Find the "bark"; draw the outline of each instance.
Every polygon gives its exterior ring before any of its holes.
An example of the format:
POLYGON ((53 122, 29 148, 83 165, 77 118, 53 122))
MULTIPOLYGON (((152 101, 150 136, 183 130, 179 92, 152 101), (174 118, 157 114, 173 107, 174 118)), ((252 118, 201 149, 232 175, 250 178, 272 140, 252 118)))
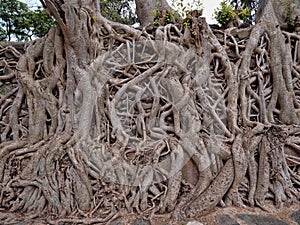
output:
POLYGON ((132 214, 152 219, 157 216, 179 221, 204 215, 219 206, 258 207, 266 211, 274 205, 278 207, 299 204, 300 197, 299 81, 299 45, 300 37, 298 31, 282 31, 276 19, 272 2, 267 2, 259 23, 249 28, 230 28, 223 30, 212 30, 201 17, 193 16, 188 27, 172 24, 140 30, 129 26, 108 21, 99 14, 98 0, 72 1, 45 0, 44 4, 59 23, 46 36, 26 44, 24 50, 18 42, 13 46, 0 43, 0 202, 2 210, 0 220, 2 224, 33 223, 55 224, 66 223, 89 223, 108 224, 117 218, 132 214))
MULTIPOLYGON (((300 1, 298 0, 280 0, 276 1, 272 1, 272 4, 276 13, 276 20, 279 25, 287 25, 287 23, 292 23, 297 19, 295 18, 300 16, 300 1)), ((269 1, 270 0, 260 0, 258 6, 258 10, 256 14, 256 21, 259 21, 263 14, 265 7, 269 1)))

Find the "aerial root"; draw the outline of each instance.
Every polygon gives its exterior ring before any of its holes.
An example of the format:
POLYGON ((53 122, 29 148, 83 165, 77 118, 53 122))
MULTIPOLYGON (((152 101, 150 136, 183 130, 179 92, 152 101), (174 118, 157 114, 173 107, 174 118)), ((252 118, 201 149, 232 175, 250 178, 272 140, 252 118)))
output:
MULTIPOLYGON (((268 211, 267 199, 272 200, 277 207, 299 201, 300 171, 299 130, 296 125, 282 125, 288 121, 295 123, 298 116, 300 87, 298 83, 300 70, 297 54, 292 54, 290 59, 293 63, 293 73, 289 73, 287 68, 282 69, 282 84, 275 84, 273 80, 278 78, 271 69, 271 60, 279 61, 288 49, 281 49, 282 54, 274 56, 274 51, 270 51, 271 40, 276 39, 258 25, 252 29, 250 38, 237 28, 213 31, 200 19, 201 24, 190 45, 186 45, 182 27, 173 25, 158 28, 152 34, 107 21, 99 16, 100 23, 89 24, 94 29, 92 46, 84 53, 63 42, 61 29, 55 28, 44 38, 31 43, 23 56, 12 48, 3 47, 1 51, 0 102, 0 149, 1 207, 10 212, 30 214, 34 217, 46 217, 49 224, 58 224, 62 222, 79 223, 105 223, 127 213, 135 213, 150 217, 161 214, 179 219, 204 215, 218 206, 260 207, 268 211), (283 95, 288 95, 288 102, 294 101, 292 112, 283 111, 281 106, 285 105, 283 95), (73 59, 85 54, 85 67, 76 64, 73 59), (5 52, 11 52, 13 60, 9 61, 4 58, 5 52), (13 70, 4 74, 5 69, 13 70)), ((300 39, 299 35, 284 33, 292 50, 300 39)), ((11 221, 12 213, 0 221, 11 221)))

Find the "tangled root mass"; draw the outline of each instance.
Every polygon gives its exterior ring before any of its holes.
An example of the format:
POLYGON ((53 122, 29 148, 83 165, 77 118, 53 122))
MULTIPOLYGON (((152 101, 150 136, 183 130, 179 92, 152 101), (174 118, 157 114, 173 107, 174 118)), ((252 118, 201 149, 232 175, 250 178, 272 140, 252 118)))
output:
POLYGON ((65 12, 66 21, 73 20, 76 28, 64 30, 63 20, 43 38, 30 42, 27 46, 1 44, 0 106, 0 205, 2 222, 15 222, 19 220, 14 215, 21 213, 29 220, 39 217, 51 224, 62 222, 84 223, 104 223, 129 213, 134 213, 148 216, 163 215, 170 216, 176 220, 204 215, 210 212, 217 206, 259 207, 268 211, 273 204, 278 207, 300 202, 300 130, 299 123, 300 97, 299 34, 282 31, 273 24, 264 22, 249 28, 231 28, 224 30, 211 30, 203 18, 193 18, 191 28, 173 24, 146 30, 140 30, 108 21, 100 16, 92 19, 87 8, 66 7, 65 12))

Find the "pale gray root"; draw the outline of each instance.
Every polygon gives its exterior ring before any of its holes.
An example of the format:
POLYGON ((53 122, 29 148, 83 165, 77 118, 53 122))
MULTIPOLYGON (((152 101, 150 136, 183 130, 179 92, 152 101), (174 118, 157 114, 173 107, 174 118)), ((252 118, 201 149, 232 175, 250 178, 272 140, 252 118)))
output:
MULTIPOLYGON (((299 34, 280 31, 268 16, 263 17, 261 23, 246 29, 231 28, 224 30, 211 30, 203 18, 192 18, 192 28, 170 24, 156 28, 152 33, 106 20, 94 8, 94 2, 88 0, 76 5, 58 5, 49 0, 44 2, 59 24, 44 37, 27 44, 25 52, 21 51, 18 43, 13 47, 0 44, 0 104, 0 182, 0 206, 10 212, 1 218, 1 222, 19 222, 12 214, 23 213, 28 220, 43 217, 49 224, 73 223, 105 223, 130 212, 150 217, 160 214, 178 219, 206 215, 221 203, 243 207, 260 207, 267 210, 266 197, 278 207, 299 201, 300 172, 299 105, 300 95, 299 34)), ((266 9, 271 13, 272 9, 269 4, 266 9)))

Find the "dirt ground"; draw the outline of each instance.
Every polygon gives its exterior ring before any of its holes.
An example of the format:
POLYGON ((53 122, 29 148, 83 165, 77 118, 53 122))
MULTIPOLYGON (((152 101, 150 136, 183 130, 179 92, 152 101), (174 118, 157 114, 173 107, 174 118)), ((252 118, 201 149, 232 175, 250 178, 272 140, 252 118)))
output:
MULTIPOLYGON (((168 218, 164 215, 160 216, 158 215, 152 216, 150 220, 148 216, 142 217, 137 218, 136 214, 127 215, 120 218, 116 218, 112 221, 105 224, 114 225, 185 225, 192 221, 198 221, 204 225, 223 225, 218 223, 215 216, 222 215, 228 215, 235 221, 241 225, 249 225, 235 215, 240 214, 254 215, 265 216, 271 218, 275 218, 286 222, 291 225, 299 225, 291 217, 292 213, 300 210, 300 204, 295 204, 290 207, 284 207, 280 209, 276 209, 270 205, 268 208, 269 212, 264 211, 258 208, 250 209, 246 209, 234 207, 218 208, 213 212, 205 216, 197 218, 192 218, 188 220, 177 222, 173 222, 168 218)), ((49 224, 46 219, 40 218, 31 218, 28 216, 17 214, 6 213, 3 210, 0 214, 0 225, 1 223, 1 218, 6 217, 10 214, 9 217, 14 218, 18 217, 20 222, 18 225, 26 225, 30 224, 35 225, 42 225, 49 224)), ((69 225, 77 223, 64 222, 66 223, 57 223, 60 224, 69 225)), ((95 224, 104 224, 102 223, 92 223, 95 224)), ((88 223, 79 223, 82 224, 90 224, 88 223)))
MULTIPOLYGON (((249 208, 244 208, 230 207, 222 208, 218 207, 215 211, 205 216, 198 218, 193 218, 189 220, 176 223, 173 223, 167 220, 169 219, 160 218, 159 216, 155 217, 151 220, 151 225, 170 225, 172 224, 177 225, 181 225, 186 224, 191 221, 198 221, 206 225, 221 225, 216 221, 216 216, 221 215, 229 215, 230 217, 241 225, 248 225, 242 220, 235 216, 238 214, 256 215, 269 217, 284 221, 292 225, 299 225, 291 218, 291 214, 299 210, 300 210, 300 204, 295 204, 289 207, 282 207, 281 209, 277 209, 270 205, 268 207, 269 213, 257 207, 253 209, 249 208)), ((129 222, 124 224, 134 224, 129 222)))

